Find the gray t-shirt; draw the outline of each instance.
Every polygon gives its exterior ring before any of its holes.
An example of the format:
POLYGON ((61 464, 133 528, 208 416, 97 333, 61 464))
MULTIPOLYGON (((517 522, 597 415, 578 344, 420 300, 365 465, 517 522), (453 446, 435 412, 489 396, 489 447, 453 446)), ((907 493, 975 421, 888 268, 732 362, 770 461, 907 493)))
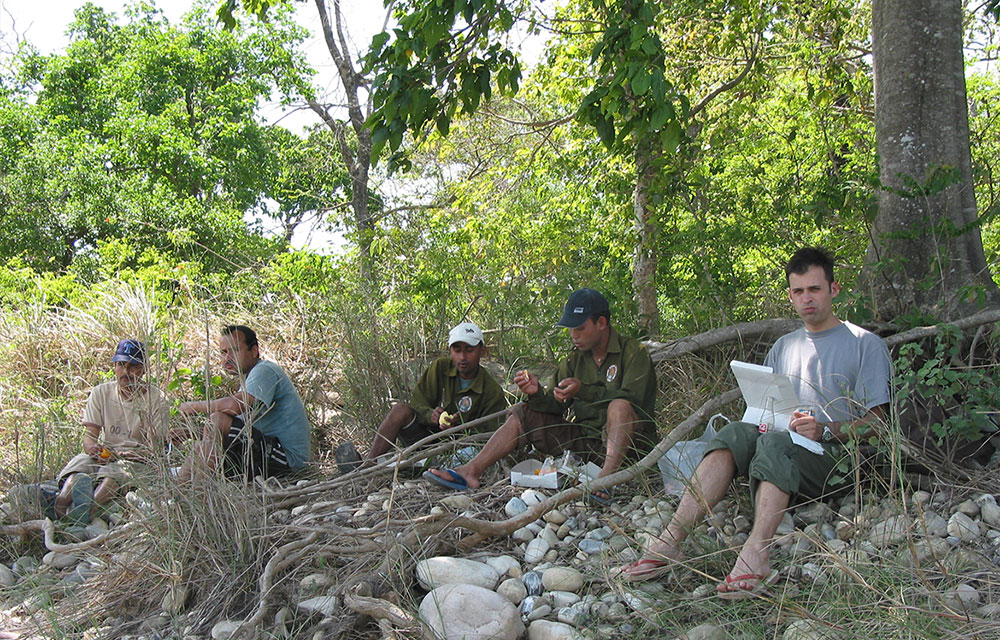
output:
POLYGON ((891 375, 891 363, 886 345, 879 337, 849 322, 844 322, 837 326, 821 332, 811 333, 803 328, 779 338, 769 352, 763 363, 777 372, 789 376, 803 406, 815 408, 817 419, 822 422, 841 422, 859 418, 872 408, 890 402, 889 382, 891 375))
POLYGON ((265 435, 277 437, 282 444, 287 454, 288 465, 293 468, 303 467, 309 461, 310 439, 308 419, 301 399, 288 377, 278 365, 268 361, 260 360, 251 369, 246 379, 243 390, 257 400, 249 420, 246 415, 240 415, 246 424, 250 424, 265 435))

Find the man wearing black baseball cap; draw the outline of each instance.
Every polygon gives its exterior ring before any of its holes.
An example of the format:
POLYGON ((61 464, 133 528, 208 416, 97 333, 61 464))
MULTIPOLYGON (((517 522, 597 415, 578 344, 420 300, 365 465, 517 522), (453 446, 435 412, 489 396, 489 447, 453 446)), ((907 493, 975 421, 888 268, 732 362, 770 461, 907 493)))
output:
MULTIPOLYGON (((543 454, 556 456, 567 449, 601 464, 601 478, 616 471, 626 458, 637 458, 649 451, 655 442, 653 418, 656 390, 655 372, 647 351, 637 340, 621 336, 611 325, 609 305, 605 297, 595 289, 583 288, 571 293, 557 326, 568 328, 574 349, 559 365, 548 390, 544 389, 535 375, 523 370, 512 378, 527 399, 514 407, 509 417, 472 461, 456 469, 432 470, 425 476, 453 489, 477 488, 484 470, 519 446, 530 444, 543 454)), ((610 502, 610 496, 604 491, 592 495, 597 502, 610 502)))
POLYGON ((122 339, 113 355, 114 379, 95 386, 88 398, 83 417, 83 453, 77 455, 60 471, 58 478, 63 484, 56 501, 56 514, 61 517, 66 513, 79 524, 88 524, 92 503, 103 504, 111 500, 127 475, 121 464, 122 460, 146 460, 153 452, 153 447, 166 441, 168 426, 169 404, 163 392, 146 381, 146 349, 143 343, 134 339, 122 339), (101 482, 94 492, 92 475, 101 482))

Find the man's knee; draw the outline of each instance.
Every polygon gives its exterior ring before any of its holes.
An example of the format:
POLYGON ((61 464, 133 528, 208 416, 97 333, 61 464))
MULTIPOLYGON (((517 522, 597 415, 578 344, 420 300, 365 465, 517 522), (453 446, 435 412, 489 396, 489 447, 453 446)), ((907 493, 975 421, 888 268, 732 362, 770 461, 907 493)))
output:
POLYGON ((210 414, 209 416, 211 424, 214 428, 215 432, 223 436, 227 435, 233 423, 233 416, 219 411, 210 414))
POLYGON ((623 427, 633 430, 638 422, 638 417, 631 403, 625 399, 618 398, 611 401, 608 406, 607 413, 607 425, 609 429, 623 427))
POLYGON ((396 421, 405 421, 403 424, 410 421, 415 417, 415 413, 411 407, 406 403, 400 402, 393 405, 387 417, 395 420, 396 421))

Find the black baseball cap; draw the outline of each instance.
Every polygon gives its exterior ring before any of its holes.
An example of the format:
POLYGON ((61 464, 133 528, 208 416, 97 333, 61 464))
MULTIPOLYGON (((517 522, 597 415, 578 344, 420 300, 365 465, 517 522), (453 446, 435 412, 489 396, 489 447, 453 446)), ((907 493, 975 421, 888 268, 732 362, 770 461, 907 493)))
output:
POLYGON ((587 319, 596 314, 609 311, 609 305, 606 298, 599 292, 590 288, 583 288, 575 291, 570 295, 565 307, 561 318, 556 326, 568 328, 576 328, 585 323, 587 319))
POLYGON ((142 342, 134 339, 122 339, 119 343, 111 362, 122 362, 143 365, 145 360, 145 348, 142 342))

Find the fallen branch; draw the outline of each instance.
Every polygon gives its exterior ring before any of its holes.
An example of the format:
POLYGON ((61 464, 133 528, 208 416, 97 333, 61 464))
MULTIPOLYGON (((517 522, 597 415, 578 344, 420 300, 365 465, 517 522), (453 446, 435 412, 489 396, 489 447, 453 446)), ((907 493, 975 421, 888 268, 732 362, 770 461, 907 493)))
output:
POLYGON ((319 537, 319 532, 313 532, 304 538, 288 543, 277 549, 267 563, 258 581, 259 587, 259 601, 254 614, 243 622, 238 629, 234 632, 233 637, 242 637, 242 633, 248 633, 259 628, 269 608, 271 592, 276 575, 285 568, 299 559, 319 537))
MULTIPOLYGON (((736 341, 743 342, 754 339, 778 337, 802 327, 800 320, 775 318, 726 326, 667 342, 646 341, 645 344, 653 361, 660 362, 729 342, 736 341)), ((987 324, 1000 322, 1000 309, 984 309, 970 316, 946 323, 914 328, 887 336, 884 340, 889 348, 938 333, 943 325, 951 325, 961 330, 965 330, 987 324)), ((892 329, 892 325, 878 325, 878 329, 892 329)))
POLYGON ((359 614, 369 616, 377 620, 386 621, 395 627, 401 629, 409 634, 417 634, 427 640, 435 640, 435 636, 419 619, 412 616, 398 606, 386 600, 347 593, 344 597, 344 603, 347 608, 359 614))
POLYGON ((121 536, 133 528, 136 522, 130 522, 90 539, 77 543, 61 544, 55 542, 55 526, 50 518, 26 521, 17 524, 0 526, 0 534, 26 536, 31 533, 36 532, 43 533, 45 546, 49 551, 62 552, 71 552, 91 548, 102 544, 107 541, 121 536))
MULTIPOLYGON (((708 401, 676 427, 665 437, 643 458, 632 466, 591 482, 585 486, 578 486, 564 490, 545 500, 517 516, 501 521, 488 521, 462 516, 451 516, 448 526, 466 528, 478 534, 460 542, 461 548, 470 548, 482 540, 487 538, 507 535, 537 519, 550 510, 570 501, 581 497, 586 493, 609 488, 633 479, 653 466, 673 445, 689 436, 697 426, 705 423, 710 416, 724 406, 740 398, 740 389, 734 389, 723 393, 708 401)), ((423 520, 418 520, 413 523, 418 527, 423 520)))
POLYGON ((920 339, 940 332, 942 326, 948 325, 953 326, 963 331, 972 328, 991 323, 1000 322, 1000 309, 986 309, 969 316, 951 322, 928 326, 914 328, 886 337, 885 342, 890 347, 920 339))
MULTIPOLYGON (((505 409, 432 434, 401 450, 392 458, 384 462, 364 466, 348 474, 327 480, 284 489, 266 491, 265 496, 269 501, 269 508, 282 508, 301 502, 303 497, 318 493, 325 493, 344 486, 359 485, 380 475, 391 475, 398 469, 410 468, 419 460, 453 450, 455 445, 453 441, 441 442, 438 446, 429 448, 428 445, 442 440, 446 438, 505 416, 510 409, 505 409)), ((468 434, 462 441, 475 442, 488 439, 492 433, 468 434)))
POLYGON ((704 350, 717 345, 733 341, 743 342, 756 339, 771 337, 775 338, 800 328, 802 324, 800 320, 784 319, 770 319, 758 321, 741 323, 711 330, 692 336, 688 336, 664 343, 650 341, 645 344, 654 363, 678 357, 682 355, 704 350))

